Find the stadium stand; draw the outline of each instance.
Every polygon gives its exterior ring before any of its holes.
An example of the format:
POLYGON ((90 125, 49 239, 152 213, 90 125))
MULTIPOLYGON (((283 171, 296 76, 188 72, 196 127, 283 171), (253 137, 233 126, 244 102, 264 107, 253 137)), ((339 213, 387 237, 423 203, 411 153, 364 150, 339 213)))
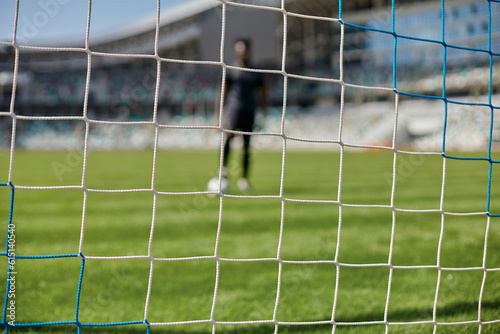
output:
MULTIPOLYGON (((160 14, 159 54, 164 60, 158 105, 158 117, 166 121, 184 116, 208 119, 213 115, 213 107, 221 74, 221 67, 209 64, 205 65, 182 64, 182 60, 218 61, 220 53, 221 6, 219 2, 210 0, 197 0, 160 14)), ((373 87, 392 87, 396 81, 399 90, 415 94, 439 95, 442 91, 443 53, 439 43, 427 43, 416 52, 413 39, 402 39, 398 46, 397 79, 393 78, 393 35, 380 33, 377 29, 390 29, 391 18, 388 14, 392 2, 387 0, 358 0, 343 2, 343 19, 352 24, 345 27, 343 65, 344 82, 373 87), (355 26, 370 27, 363 30, 355 26)), ((20 49, 19 74, 15 108, 18 115, 82 115, 87 67, 87 52, 24 49, 20 49)), ((96 119, 119 119, 150 120, 152 116, 156 75, 156 67, 154 58, 114 57, 93 55, 88 105, 89 117, 96 119)), ((287 25, 287 72, 301 75, 334 78, 339 78, 339 63, 340 23, 327 20, 313 20, 289 15, 287 25)), ((226 48, 236 37, 246 34, 255 41, 255 67, 267 69, 279 69, 282 55, 280 47, 283 36, 283 15, 278 11, 251 9, 228 5, 227 15, 226 48)), ((488 14, 477 0, 460 0, 446 7, 445 13, 450 23, 447 42, 467 48, 487 49, 488 37, 488 14), (474 13, 474 19, 467 13, 474 13)), ((489 55, 450 49, 447 65, 447 94, 480 96, 488 93, 489 55)), ((155 18, 151 17, 105 34, 90 37, 90 50, 103 53, 153 54, 155 27, 155 18)), ((394 22, 398 34, 426 39, 440 39, 440 31, 436 28, 441 22, 441 7, 434 2, 406 0, 404 9, 396 8, 399 21, 394 22), (423 19, 426 23, 426 29, 415 29, 415 24, 421 24, 423 19)), ((288 106, 302 114, 313 113, 326 105, 337 111, 341 85, 321 81, 290 79, 288 85, 288 106)), ((5 111, 10 109, 13 62, 13 47, 4 45, 0 50, 0 110, 5 111)), ((327 17, 339 17, 338 8, 333 8, 327 0, 296 0, 286 2, 286 10, 297 14, 327 17)), ((346 102, 374 102, 389 103, 390 95, 380 91, 347 88, 345 96, 346 102)), ((278 111, 282 105, 283 81, 279 75, 269 75, 268 82, 272 106, 278 111)), ((500 50, 500 6, 495 6, 492 12, 491 40, 492 50, 500 50)), ((500 92, 500 76, 492 77, 492 94, 500 92)), ((496 56, 492 65, 495 73, 500 72, 500 62, 496 56)), ((280 7, 280 1, 266 1, 266 7, 280 7)), ((245 0, 240 2, 262 5, 258 0, 245 0)), ((5 129, 7 121, 4 117, 1 126, 5 129)))

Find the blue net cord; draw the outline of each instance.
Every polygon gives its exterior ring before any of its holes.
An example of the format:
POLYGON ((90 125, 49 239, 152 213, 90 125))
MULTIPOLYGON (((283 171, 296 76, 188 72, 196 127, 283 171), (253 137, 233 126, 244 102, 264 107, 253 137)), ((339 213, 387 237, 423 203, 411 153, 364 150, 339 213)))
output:
POLYGON ((79 318, 80 300, 85 264, 85 257, 81 254, 61 254, 38 256, 25 256, 16 254, 14 249, 9 242, 15 234, 15 227, 13 222, 15 186, 10 182, 8 183, 0 183, 0 187, 4 186, 11 188, 11 192, 9 214, 5 252, 0 253, 0 256, 6 256, 9 263, 18 259, 43 259, 66 258, 71 258, 80 257, 82 261, 76 298, 76 302, 75 321, 34 322, 32 323, 24 322, 16 322, 14 313, 12 319, 8 317, 11 309, 15 310, 15 300, 11 299, 10 293, 11 283, 11 279, 18 273, 13 269, 15 266, 8 265, 8 271, 6 291, 3 310, 2 323, 5 328, 5 333, 9 333, 10 327, 28 327, 51 326, 61 326, 74 325, 78 327, 78 333, 81 333, 82 327, 99 327, 118 326, 146 324, 148 334, 150 331, 150 324, 142 320, 138 321, 119 322, 111 323, 80 323, 79 318), (11 306, 11 301, 14 301, 14 306, 11 306))
POLYGON ((444 101, 444 120, 442 142, 442 156, 446 158, 460 160, 481 160, 489 162, 489 169, 486 210, 486 215, 499 218, 500 214, 494 214, 490 213, 493 165, 500 163, 492 158, 492 145, 494 121, 494 113, 495 109, 500 109, 492 104, 492 98, 493 66, 494 57, 500 57, 500 53, 492 51, 491 39, 492 31, 492 14, 491 3, 500 3, 500 0, 487 0, 488 4, 488 48, 486 49, 467 47, 456 45, 448 44, 445 39, 445 5, 444 0, 441 1, 441 40, 436 40, 403 35, 396 32, 395 25, 395 1, 393 0, 391 12, 391 30, 386 30, 349 23, 342 21, 342 1, 339 1, 339 23, 347 27, 362 29, 366 31, 373 31, 394 36, 393 55, 393 88, 395 93, 405 96, 412 97, 439 100, 444 101), (437 96, 411 93, 397 90, 397 47, 399 39, 404 39, 428 43, 439 44, 443 46, 442 96, 437 96), (487 157, 486 158, 470 157, 459 157, 446 154, 446 136, 448 120, 448 104, 472 106, 481 106, 490 108, 491 116, 487 157), (447 98, 446 90, 447 60, 448 49, 452 49, 485 53, 489 55, 489 78, 488 103, 476 103, 456 101, 447 98))

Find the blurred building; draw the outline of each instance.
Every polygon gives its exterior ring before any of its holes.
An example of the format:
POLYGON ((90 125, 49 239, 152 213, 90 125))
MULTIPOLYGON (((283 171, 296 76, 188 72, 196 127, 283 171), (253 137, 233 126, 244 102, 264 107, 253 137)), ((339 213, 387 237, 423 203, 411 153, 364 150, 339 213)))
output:
MULTIPOLYGON (((445 3, 443 13, 440 1, 398 1, 395 8, 391 8, 392 0, 343 0, 341 11, 336 0, 289 0, 285 2, 286 15, 281 9, 281 0, 236 0, 223 6, 216 0, 196 0, 161 13, 158 37, 156 41, 156 15, 102 35, 90 35, 91 67, 88 101, 90 110, 96 118, 106 113, 110 116, 151 114, 154 102, 157 66, 154 51, 157 43, 159 57, 163 58, 158 103, 159 112, 174 114, 199 111, 211 114, 222 72, 219 62, 222 54, 224 63, 232 62, 232 43, 238 37, 249 37, 253 42, 254 67, 281 70, 307 77, 288 81, 288 104, 304 106, 335 102, 340 98, 340 84, 307 79, 311 76, 332 79, 342 78, 344 82, 360 86, 395 88, 400 92, 441 96, 443 89, 443 73, 446 73, 446 94, 485 94, 490 90, 490 65, 498 73, 500 46, 500 3, 480 0, 458 0, 445 3), (200 61, 196 64, 187 64, 189 60, 200 61), (240 4, 255 5, 250 9, 240 4), (220 46, 224 37, 223 54, 220 46), (287 49, 283 55, 284 40, 287 49)), ((16 99, 16 114, 81 114, 87 81, 88 53, 80 46, 71 50, 19 48, 19 78, 16 99)), ((14 48, 4 44, 0 50, 0 107, 1 111, 9 110, 12 75, 14 68, 14 48)), ((367 100, 388 99, 387 92, 370 89, 350 88, 345 91, 346 99, 367 100)), ((273 104, 280 105, 283 99, 283 77, 277 74, 268 76, 273 104)), ((500 75, 493 75, 491 79, 492 94, 500 90, 500 75)))

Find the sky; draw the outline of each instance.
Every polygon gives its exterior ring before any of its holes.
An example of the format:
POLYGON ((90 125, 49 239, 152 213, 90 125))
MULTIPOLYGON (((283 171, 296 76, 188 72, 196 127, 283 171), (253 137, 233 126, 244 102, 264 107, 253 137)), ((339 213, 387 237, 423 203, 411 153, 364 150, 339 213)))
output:
MULTIPOLYGON (((54 46, 68 41, 72 41, 83 45, 87 22, 88 0, 19 0, 19 6, 17 36, 18 44, 54 46)), ((156 15, 157 5, 157 0, 92 0, 90 34, 90 38, 139 20, 156 15)), ((16 0, 0 0, 0 41, 12 41, 13 37, 16 0)), ((164 10, 193 0, 161 0, 160 7, 164 10)))

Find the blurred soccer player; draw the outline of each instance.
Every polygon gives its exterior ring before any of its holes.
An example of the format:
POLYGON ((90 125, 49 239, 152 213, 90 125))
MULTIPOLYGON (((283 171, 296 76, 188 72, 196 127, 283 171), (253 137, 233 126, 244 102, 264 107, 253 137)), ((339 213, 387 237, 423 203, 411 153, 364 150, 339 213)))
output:
MULTIPOLYGON (((267 113, 267 96, 262 73, 258 73, 249 71, 228 69, 226 73, 223 119, 223 127, 228 130, 234 130, 252 133, 254 126, 256 111, 259 103, 264 113, 267 113)), ((243 148, 242 175, 238 182, 238 188, 243 192, 248 192, 252 189, 249 184, 248 179, 250 160, 250 134, 243 134, 243 148)), ((243 68, 248 68, 251 66, 250 59, 251 49, 249 40, 245 39, 238 39, 234 44, 235 61, 234 65, 243 68)), ((235 133, 226 133, 224 147, 224 153, 223 162, 224 172, 227 177, 227 166, 229 158, 231 146, 231 142, 234 137, 235 133)), ((216 110, 219 110, 218 105, 216 110)))

